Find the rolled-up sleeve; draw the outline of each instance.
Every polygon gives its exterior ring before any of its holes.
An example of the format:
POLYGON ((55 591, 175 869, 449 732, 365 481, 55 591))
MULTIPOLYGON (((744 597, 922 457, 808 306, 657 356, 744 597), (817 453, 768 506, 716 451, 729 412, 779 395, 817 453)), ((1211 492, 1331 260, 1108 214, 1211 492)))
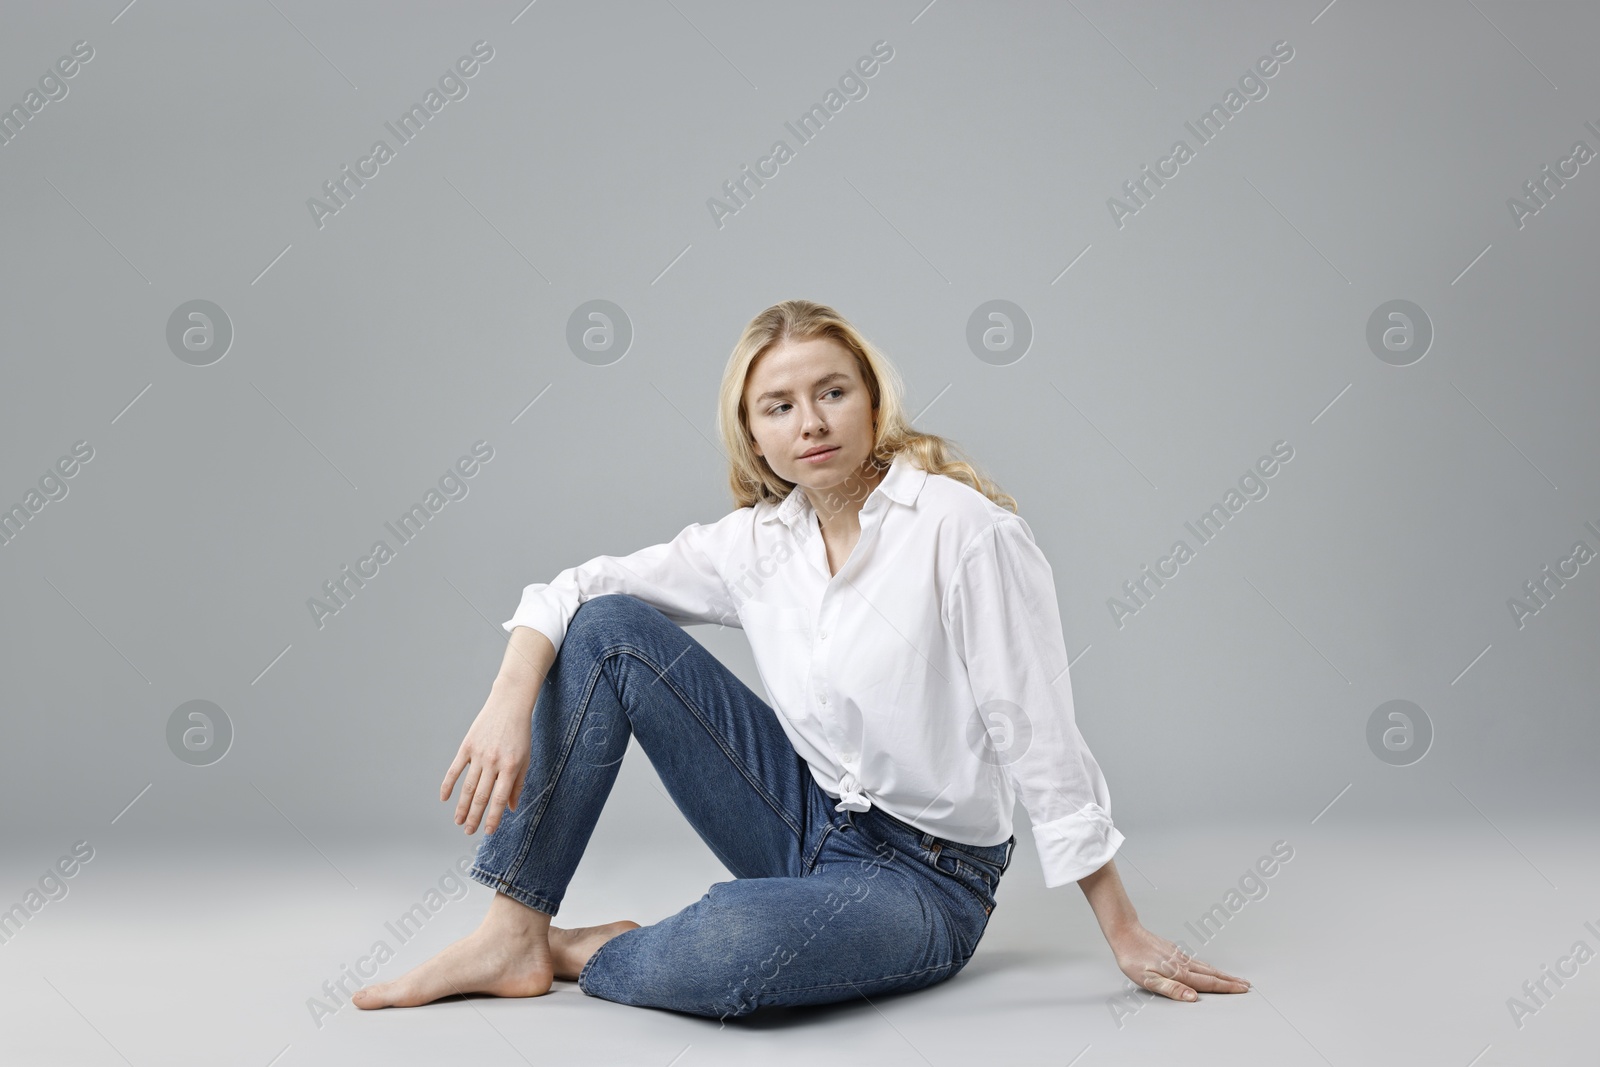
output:
POLYGON ((1052 570, 1020 516, 998 520, 964 548, 944 600, 945 623, 963 656, 980 726, 972 732, 981 740, 985 731, 984 760, 1000 765, 1029 815, 1047 887, 1060 886, 1091 874, 1110 860, 1125 839, 1112 822, 1108 785, 1077 727, 1067 668, 1068 661, 1052 570))
POLYGON ((724 555, 723 538, 733 532, 740 512, 734 512, 715 525, 691 524, 670 541, 646 547, 626 556, 601 555, 559 573, 551 582, 527 584, 512 618, 501 624, 508 633, 518 626, 527 626, 545 635, 559 652, 571 620, 582 602, 608 594, 629 594, 654 607, 677 624, 722 622, 736 627, 740 624, 726 582, 716 563, 724 555))

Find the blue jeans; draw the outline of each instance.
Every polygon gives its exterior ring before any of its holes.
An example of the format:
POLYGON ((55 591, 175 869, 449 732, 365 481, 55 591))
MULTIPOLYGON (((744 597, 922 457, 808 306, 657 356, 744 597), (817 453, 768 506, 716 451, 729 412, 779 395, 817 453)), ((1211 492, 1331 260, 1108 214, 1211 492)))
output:
POLYGON ((1016 838, 988 848, 943 840, 878 811, 838 812, 783 732, 774 710, 688 634, 656 609, 629 595, 606 595, 584 602, 575 614, 533 710, 531 757, 519 803, 481 843, 470 873, 475 880, 554 917, 617 776, 630 734, 636 737, 678 808, 735 879, 714 884, 703 897, 665 920, 615 936, 590 957, 577 980, 583 993, 624 1004, 661 1008, 718 1019, 747 1014, 762 1006, 818 1004, 923 988, 953 976, 967 964, 983 933, 1016 838))

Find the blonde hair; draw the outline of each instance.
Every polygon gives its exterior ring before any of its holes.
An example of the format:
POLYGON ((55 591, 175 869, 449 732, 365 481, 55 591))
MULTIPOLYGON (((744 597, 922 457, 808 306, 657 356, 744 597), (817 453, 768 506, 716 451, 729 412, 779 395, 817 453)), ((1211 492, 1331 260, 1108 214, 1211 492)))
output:
POLYGON ((785 300, 762 311, 747 324, 727 364, 719 391, 718 427, 729 462, 729 486, 737 509, 763 502, 779 503, 787 497, 796 484, 776 476, 764 458, 755 453, 743 396, 750 371, 757 358, 781 344, 830 337, 853 354, 877 415, 871 461, 885 470, 901 452, 909 453, 918 466, 932 474, 943 474, 970 486, 1001 507, 1017 513, 1016 500, 984 475, 951 440, 912 429, 904 413, 902 379, 890 361, 833 308, 813 301, 785 300))

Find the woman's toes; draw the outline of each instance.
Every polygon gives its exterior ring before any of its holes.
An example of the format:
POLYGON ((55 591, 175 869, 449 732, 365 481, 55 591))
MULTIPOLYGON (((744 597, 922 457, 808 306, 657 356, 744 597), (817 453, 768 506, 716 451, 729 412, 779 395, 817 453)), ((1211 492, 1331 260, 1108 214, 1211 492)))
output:
POLYGON ((389 1006, 389 1001, 385 994, 390 983, 382 983, 374 986, 365 987, 356 991, 352 998, 351 1002, 359 1008, 367 1010, 389 1006))

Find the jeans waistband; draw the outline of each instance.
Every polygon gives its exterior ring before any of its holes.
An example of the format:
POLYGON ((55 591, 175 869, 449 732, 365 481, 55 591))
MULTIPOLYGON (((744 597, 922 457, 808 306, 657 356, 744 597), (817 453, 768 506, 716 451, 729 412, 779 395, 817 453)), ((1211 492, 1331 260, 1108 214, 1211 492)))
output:
POLYGON ((936 851, 947 849, 992 865, 1004 872, 1009 866, 1016 839, 1014 833, 1007 841, 991 846, 979 846, 943 838, 910 825, 875 805, 864 812, 844 812, 846 818, 853 822, 874 820, 893 829, 901 835, 914 839, 924 848, 936 851))

